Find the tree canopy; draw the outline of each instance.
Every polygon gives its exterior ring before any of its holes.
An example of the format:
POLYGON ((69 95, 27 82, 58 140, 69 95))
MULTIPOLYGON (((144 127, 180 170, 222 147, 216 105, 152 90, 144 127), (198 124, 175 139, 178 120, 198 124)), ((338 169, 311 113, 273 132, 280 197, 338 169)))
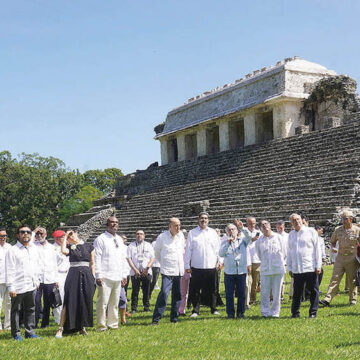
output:
POLYGON ((9 234, 13 237, 17 226, 26 223, 33 227, 40 225, 46 227, 50 231, 59 226, 60 222, 66 222, 71 215, 86 211, 92 207, 92 201, 113 190, 117 176, 122 176, 121 170, 113 168, 102 170, 90 170, 83 174, 78 171, 67 168, 64 162, 54 157, 43 157, 36 153, 32 154, 21 153, 16 159, 7 151, 1 151, 0 156, 0 226, 6 227, 9 234))

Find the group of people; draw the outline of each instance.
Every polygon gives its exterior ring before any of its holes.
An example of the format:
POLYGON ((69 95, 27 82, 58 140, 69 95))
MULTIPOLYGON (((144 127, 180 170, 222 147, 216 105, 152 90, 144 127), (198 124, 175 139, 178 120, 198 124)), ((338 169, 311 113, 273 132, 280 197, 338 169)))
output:
MULTIPOLYGON (((290 216, 291 232, 286 234, 284 221, 278 221, 275 233, 268 220, 260 220, 258 229, 255 217, 248 217, 245 224, 239 219, 227 224, 224 235, 220 237, 219 231, 208 226, 210 217, 205 211, 199 214, 197 226, 187 233, 182 231, 179 218, 170 218, 168 230, 161 233, 152 244, 146 241, 144 231, 136 230, 136 240, 127 245, 125 235, 118 235, 119 225, 118 219, 112 216, 107 219, 107 230, 91 244, 81 240, 76 232, 58 230, 53 233, 54 245, 48 242, 46 228, 38 227, 33 231, 26 223, 17 229, 17 243, 11 247, 6 241, 7 235, 5 228, 0 228, 0 309, 4 302, 4 330, 10 329, 14 339, 21 342, 21 322, 25 328, 25 338, 38 338, 35 332, 41 317, 41 327, 49 327, 49 318, 55 294, 60 294, 61 304, 53 309, 54 320, 59 325, 55 338, 62 338, 63 332, 87 334, 86 328, 93 326, 93 298, 97 287, 96 318, 96 330, 102 332, 119 327, 119 315, 121 324, 126 324, 126 317, 137 313, 139 292, 142 288, 144 312, 150 312, 150 296, 156 284, 158 274, 161 273, 161 288, 156 301, 151 324, 158 325, 164 314, 171 291, 170 321, 177 324, 180 316, 185 316, 186 304, 193 307, 190 318, 198 318, 202 304, 208 305, 214 317, 220 315, 217 307, 219 299, 219 273, 223 269, 226 301, 226 312, 229 319, 244 318, 246 309, 256 302, 257 293, 260 289, 261 313, 263 317, 279 318, 284 291, 284 278, 287 270, 291 277, 290 296, 292 300, 291 312, 293 318, 299 317, 302 299, 308 295, 310 301, 309 318, 316 318, 319 302, 319 285, 323 274, 322 265, 326 256, 321 227, 313 228, 309 226, 306 218, 294 213, 290 216), (130 314, 127 310, 127 288, 131 278, 132 288, 130 314), (235 311, 235 297, 237 302, 235 311)), ((332 251, 337 253, 332 276, 326 296, 320 303, 327 307, 338 290, 342 276, 346 273, 348 280, 350 305, 356 304, 357 288, 355 284, 355 278, 358 267, 357 254, 360 237, 360 227, 352 223, 354 216, 349 210, 342 213, 343 224, 336 228, 331 238, 332 251)))

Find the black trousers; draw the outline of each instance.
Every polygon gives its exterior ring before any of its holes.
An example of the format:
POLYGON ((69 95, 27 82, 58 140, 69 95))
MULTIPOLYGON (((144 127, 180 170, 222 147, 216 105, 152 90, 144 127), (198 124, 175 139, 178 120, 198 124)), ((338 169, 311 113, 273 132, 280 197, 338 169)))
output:
POLYGON ((11 333, 13 337, 21 334, 19 316, 20 308, 23 312, 23 318, 25 329, 25 336, 33 335, 35 327, 35 300, 36 290, 31 291, 20 294, 17 294, 17 296, 11 299, 11 333))
POLYGON ((42 320, 41 327, 43 328, 49 326, 49 322, 50 310, 51 307, 50 302, 50 297, 52 293, 55 286, 55 283, 49 284, 40 283, 40 285, 36 292, 35 303, 36 307, 35 308, 35 327, 38 327, 38 323, 40 318, 41 310, 42 310, 42 320), (43 301, 44 305, 42 309, 41 302, 41 299, 43 296, 43 301))
POLYGON ((152 293, 153 291, 158 279, 160 272, 160 267, 152 267, 152 280, 150 286, 150 299, 152 295, 152 293))
POLYGON ((216 278, 216 269, 203 269, 191 268, 192 272, 190 281, 192 292, 192 297, 193 313, 199 313, 202 292, 205 295, 206 301, 210 307, 213 314, 216 310, 217 298, 217 294, 216 287, 217 289, 216 278))
POLYGON ((150 285, 152 277, 151 275, 146 275, 148 276, 143 276, 139 277, 131 276, 132 286, 131 304, 131 308, 132 312, 137 310, 138 300, 138 296, 140 288, 141 287, 143 294, 143 301, 144 311, 149 310, 150 306, 150 285))
POLYGON ((293 316, 297 316, 300 315, 300 311, 301 299, 305 283, 310 292, 310 302, 309 315, 316 315, 318 309, 319 303, 319 288, 318 275, 314 272, 308 272, 306 273, 293 274, 294 282, 294 290, 292 303, 291 310, 293 316))

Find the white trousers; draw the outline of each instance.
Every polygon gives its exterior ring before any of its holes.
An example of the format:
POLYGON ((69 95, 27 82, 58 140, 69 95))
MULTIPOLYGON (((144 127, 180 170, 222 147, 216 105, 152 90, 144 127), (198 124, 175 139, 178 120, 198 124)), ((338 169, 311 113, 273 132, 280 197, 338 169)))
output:
POLYGON ((282 274, 277 274, 273 275, 261 275, 261 314, 266 317, 270 316, 275 317, 279 317, 280 313, 281 299, 281 291, 284 275, 282 274), (270 297, 271 291, 273 299, 271 310, 270 307, 270 297))
POLYGON ((245 301, 246 306, 250 306, 250 296, 252 283, 252 279, 251 275, 246 274, 246 286, 245 290, 246 302, 245 301))
MULTIPOLYGON (((10 320, 11 304, 11 300, 6 284, 0 284, 0 313, 1 315, 2 305, 4 302, 4 328, 6 330, 10 330, 11 326, 10 325, 10 320)), ((2 327, 1 320, 0 321, 0 330, 4 329, 2 327)))
POLYGON ((97 329, 105 329, 108 327, 112 329, 118 328, 118 307, 121 289, 121 281, 116 281, 102 278, 103 284, 102 286, 97 286, 98 293, 97 298, 96 310, 97 320, 97 329), (107 311, 107 323, 106 320, 106 309, 107 311))
MULTIPOLYGON (((63 304, 64 300, 64 287, 67 275, 67 273, 58 273, 58 278, 59 290, 62 302, 63 304)), ((59 324, 60 322, 60 318, 63 305, 62 305, 54 309, 53 310, 53 314, 55 323, 59 324)))

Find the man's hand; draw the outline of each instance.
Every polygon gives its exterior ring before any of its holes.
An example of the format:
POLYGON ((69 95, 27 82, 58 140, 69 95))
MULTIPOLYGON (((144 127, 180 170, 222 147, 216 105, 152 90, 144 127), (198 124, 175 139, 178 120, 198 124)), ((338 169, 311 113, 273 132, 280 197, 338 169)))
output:
POLYGON ((193 271, 190 269, 186 269, 187 274, 188 273, 191 273, 193 271))
POLYGON ((57 281, 55 284, 55 288, 59 288, 59 283, 57 281))
POLYGON ((17 295, 15 291, 10 291, 9 294, 11 298, 15 298, 17 295))
POLYGON ((242 229, 243 227, 243 222, 239 219, 238 218, 234 220, 234 223, 238 229, 242 229))
POLYGON ((332 251, 333 253, 337 253, 339 251, 334 247, 332 247, 332 251))
POLYGON ((321 271, 321 267, 319 270, 318 267, 315 271, 316 274, 319 275, 320 275, 321 271))
POLYGON ((148 274, 149 269, 147 268, 146 268, 142 271, 142 275, 145 276, 149 275, 148 274))
POLYGON ((126 283, 127 283, 127 279, 125 278, 123 278, 121 282, 121 286, 124 287, 125 287, 126 283))
POLYGON ((216 267, 217 270, 220 270, 222 266, 223 265, 219 262, 217 262, 216 267))
POLYGON ((260 236, 261 235, 257 235, 251 239, 252 241, 253 242, 257 240, 260 236))
POLYGON ((136 268, 134 269, 135 275, 135 277, 140 277, 140 275, 141 275, 139 270, 136 268))
POLYGON ((248 267, 247 265, 247 274, 250 276, 251 275, 252 267, 250 264, 248 267))
POLYGON ((96 278, 96 284, 101 287, 103 285, 103 281, 102 278, 98 278, 97 280, 96 278))

